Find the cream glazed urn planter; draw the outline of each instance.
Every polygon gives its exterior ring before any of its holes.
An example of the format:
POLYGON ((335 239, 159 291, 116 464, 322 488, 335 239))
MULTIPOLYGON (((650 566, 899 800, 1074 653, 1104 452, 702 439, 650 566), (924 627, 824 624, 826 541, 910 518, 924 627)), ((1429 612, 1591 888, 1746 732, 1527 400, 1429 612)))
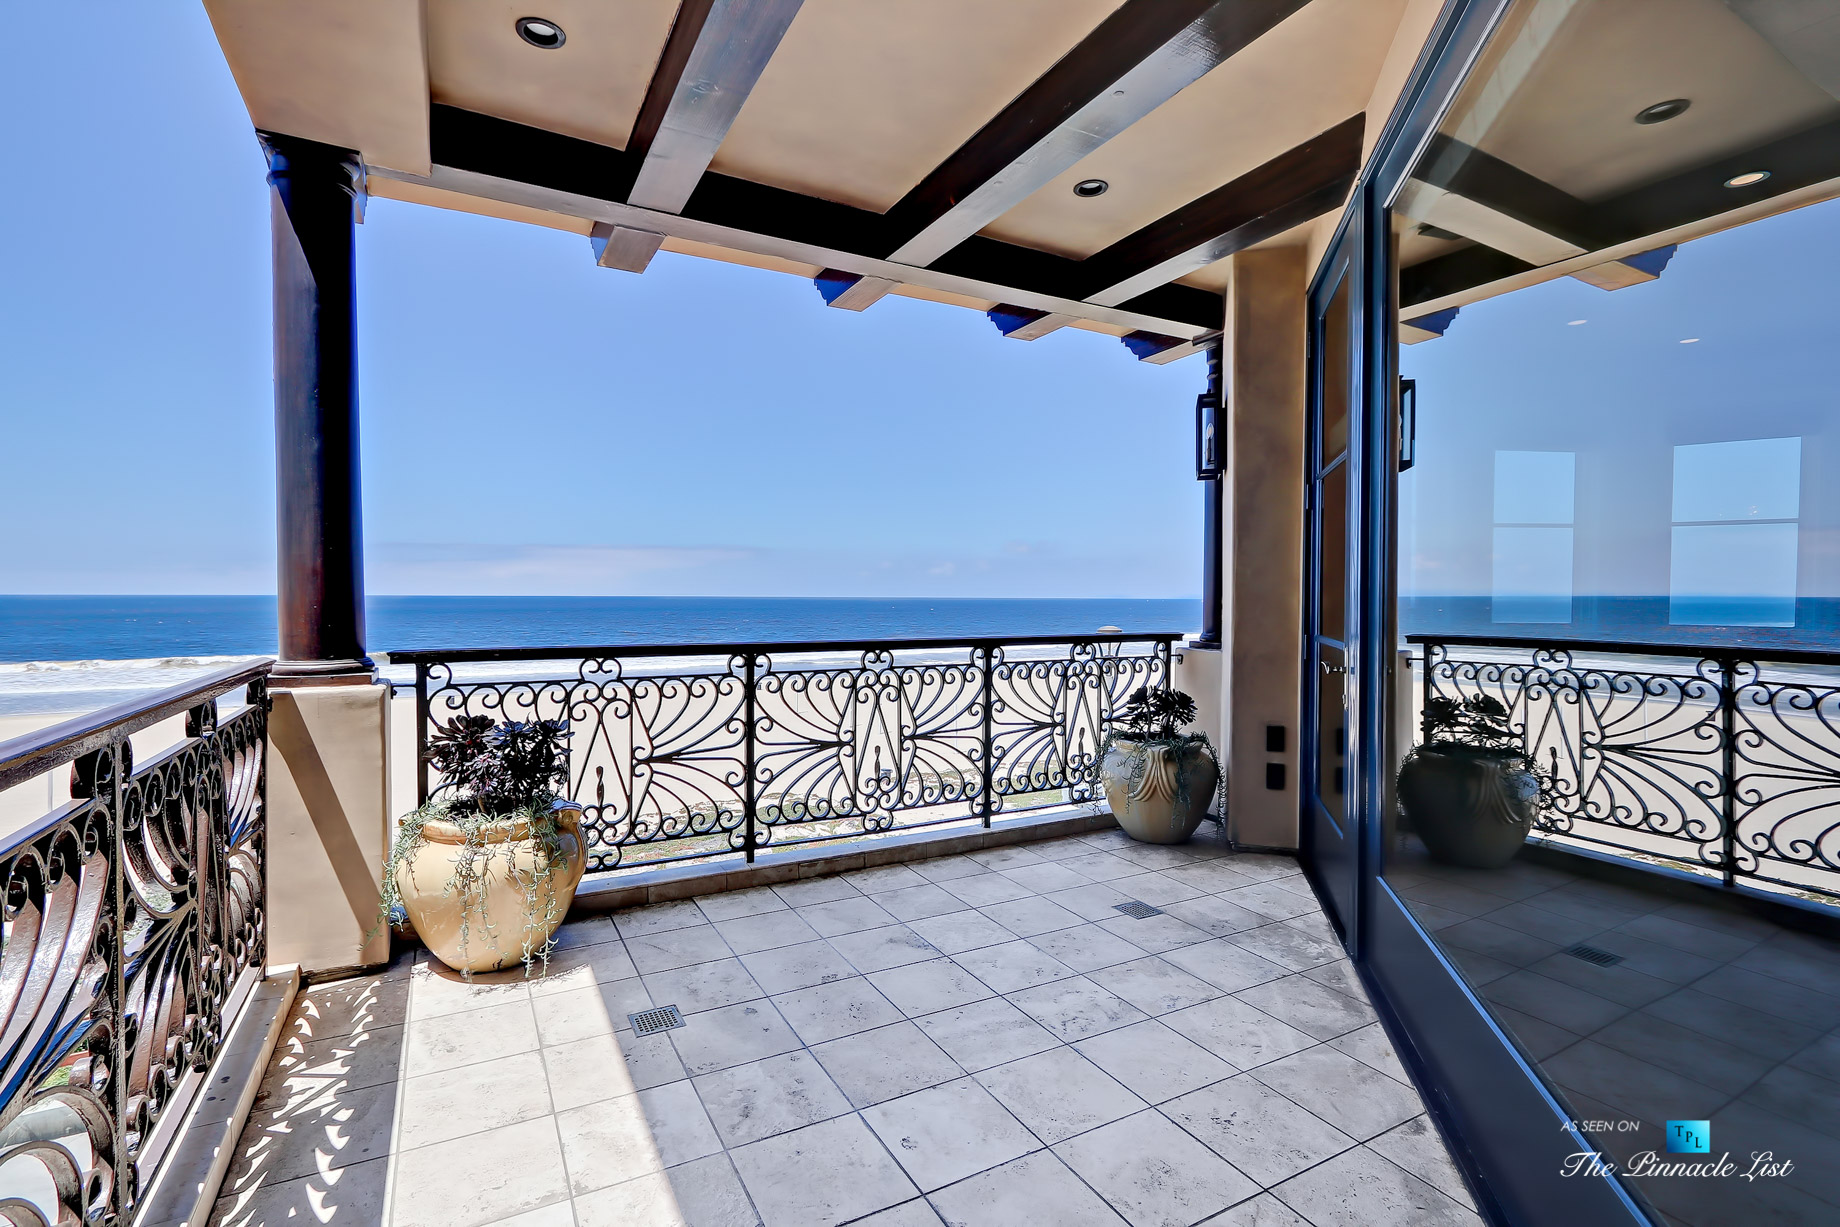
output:
POLYGON ((484 823, 470 845, 461 826, 435 817, 422 821, 420 844, 396 868, 396 890, 418 936, 446 966, 465 973, 497 971, 526 960, 545 947, 566 916, 586 867, 585 850, 580 830, 582 807, 573 801, 558 800, 552 809, 557 838, 548 842, 528 819, 516 818, 484 823))
POLYGON ((1105 796, 1120 827, 1137 841, 1159 844, 1178 844, 1188 841, 1202 822, 1219 783, 1219 769, 1205 740, 1196 736, 1174 740, 1136 740, 1121 736, 1112 739, 1100 763, 1105 796))

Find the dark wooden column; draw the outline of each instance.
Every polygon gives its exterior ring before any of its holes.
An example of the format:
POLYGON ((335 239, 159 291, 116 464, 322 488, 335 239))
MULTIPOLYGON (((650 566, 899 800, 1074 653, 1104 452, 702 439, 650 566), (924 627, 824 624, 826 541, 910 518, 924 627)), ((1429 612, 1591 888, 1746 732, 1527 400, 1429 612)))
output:
POLYGON ((370 681, 373 662, 366 656, 355 352, 354 213, 358 156, 346 150, 292 137, 262 133, 271 189, 277 476, 279 656, 274 679, 298 684, 370 681))
MULTIPOLYGON (((1203 480, 1202 606, 1200 635, 1194 642, 1199 646, 1218 646, 1222 641, 1224 593, 1222 558, 1224 514, 1224 488, 1225 474, 1203 480)), ((1224 454, 1229 435, 1225 410, 1221 344, 1217 342, 1207 349, 1208 381, 1206 395, 1216 411, 1216 445, 1224 454)))

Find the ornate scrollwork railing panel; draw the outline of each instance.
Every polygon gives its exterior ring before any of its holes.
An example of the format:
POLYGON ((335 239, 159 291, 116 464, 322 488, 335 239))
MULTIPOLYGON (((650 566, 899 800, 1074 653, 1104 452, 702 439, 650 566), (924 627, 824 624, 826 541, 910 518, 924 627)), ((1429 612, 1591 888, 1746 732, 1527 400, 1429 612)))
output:
POLYGON ((1137 687, 1169 684, 1168 644, 1151 644, 1148 651, 1126 654, 1121 644, 1075 643, 1058 657, 999 656, 993 667, 993 792, 999 808, 1012 808, 1033 794, 1064 792, 1068 801, 1090 801, 1098 795, 1098 765, 1104 737, 1116 707, 1137 687))
POLYGON ((897 812, 922 811, 935 821, 974 816, 983 791, 983 698, 986 679, 983 652, 973 647, 958 660, 926 659, 927 654, 865 649, 849 667, 782 670, 763 655, 756 664, 755 779, 758 798, 757 844, 783 837, 797 824, 826 823, 829 834, 882 831, 895 826, 897 812))
POLYGON ((1840 894, 1840 668, 1760 666, 1745 662, 1738 666, 1733 705, 1733 793, 1736 813, 1732 855, 1739 873, 1829 894, 1840 894))
POLYGON ((1649 647, 1618 653, 1614 644, 1448 642, 1415 636, 1424 646, 1422 698, 1490 696, 1504 704, 1525 748, 1550 777, 1539 828, 1557 835, 1717 872, 1729 883, 1745 877, 1840 899, 1840 659, 1798 654, 1796 662, 1769 662, 1734 652, 1649 647))
POLYGON ((655 648, 395 653, 392 660, 416 665, 424 799, 438 799, 448 785, 425 762, 429 730, 463 714, 499 720, 563 719, 570 727, 570 777, 576 800, 583 802, 591 871, 942 823, 1097 796, 1097 757, 1114 710, 1135 687, 1168 685, 1172 634, 1087 640, 929 640, 655 648))
POLYGON ((263 825, 267 707, 264 665, 223 672, 196 686, 166 692, 133 709, 112 711, 9 743, 0 759, 0 788, 42 784, 47 772, 69 769, 71 801, 7 839, 0 849, 0 871, 5 874, 4 949, 0 951, 0 1178, 7 1188, 47 1188, 55 1205, 16 1199, 0 1202, 0 1219, 10 1223, 125 1223, 162 1162, 174 1122, 219 1050, 239 982, 265 962, 263 825), (136 766, 130 735, 176 713, 187 716, 181 743, 136 766), (217 697, 245 686, 247 705, 219 724, 217 697))

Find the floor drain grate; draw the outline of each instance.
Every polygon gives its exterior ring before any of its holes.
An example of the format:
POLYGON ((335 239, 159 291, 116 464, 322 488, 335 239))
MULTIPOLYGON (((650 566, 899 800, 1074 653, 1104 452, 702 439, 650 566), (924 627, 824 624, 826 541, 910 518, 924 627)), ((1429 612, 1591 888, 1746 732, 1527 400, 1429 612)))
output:
POLYGON ((1138 919, 1143 919, 1151 916, 1163 914, 1162 910, 1141 901, 1133 900, 1122 904, 1114 905, 1114 909, 1125 915, 1138 919))
POLYGON ((676 1005, 669 1005, 664 1007, 649 1009, 628 1015, 636 1036, 646 1036, 684 1026, 685 1021, 676 1005))
POLYGON ((1609 951, 1583 944, 1568 947, 1563 953, 1598 966, 1609 966, 1621 963, 1624 957, 1609 951))

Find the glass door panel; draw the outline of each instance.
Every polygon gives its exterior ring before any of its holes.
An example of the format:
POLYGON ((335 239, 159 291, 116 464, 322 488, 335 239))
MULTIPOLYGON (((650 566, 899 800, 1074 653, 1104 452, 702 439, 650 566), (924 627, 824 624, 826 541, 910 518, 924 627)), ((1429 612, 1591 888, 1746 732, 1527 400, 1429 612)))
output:
POLYGON ((1358 919, 1359 838, 1347 804, 1351 681, 1348 646, 1351 638, 1349 582, 1352 575, 1349 489, 1351 428, 1357 403, 1353 349, 1357 277, 1353 259, 1361 228, 1356 224, 1345 234, 1327 277, 1312 299, 1310 417, 1307 484, 1308 540, 1306 640, 1303 687, 1308 737, 1301 831, 1307 863, 1339 932, 1352 943, 1358 919))

